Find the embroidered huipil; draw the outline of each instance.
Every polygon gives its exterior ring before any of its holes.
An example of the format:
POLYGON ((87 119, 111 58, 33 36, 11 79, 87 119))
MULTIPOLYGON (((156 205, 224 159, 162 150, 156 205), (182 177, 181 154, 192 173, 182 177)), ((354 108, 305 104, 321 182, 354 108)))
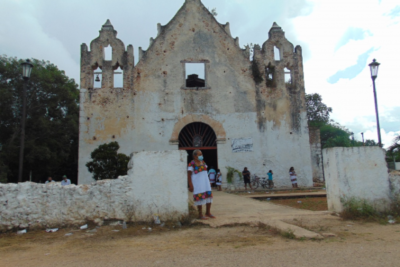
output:
POLYGON ((196 205, 203 205, 208 203, 212 203, 212 195, 210 183, 207 172, 207 166, 203 161, 201 165, 196 165, 195 161, 191 161, 188 167, 188 171, 192 171, 192 175, 191 177, 194 191, 193 192, 193 196, 195 204, 196 205))

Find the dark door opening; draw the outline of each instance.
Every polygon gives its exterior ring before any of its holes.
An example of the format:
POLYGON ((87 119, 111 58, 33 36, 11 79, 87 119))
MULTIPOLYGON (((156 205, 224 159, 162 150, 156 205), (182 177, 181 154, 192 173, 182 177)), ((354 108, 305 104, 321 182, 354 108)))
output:
POLYGON ((188 154, 188 163, 193 160, 193 151, 197 149, 201 150, 203 154, 205 163, 210 167, 218 168, 218 159, 216 139, 216 135, 212 128, 206 124, 200 122, 196 122, 186 125, 181 131, 179 135, 179 150, 186 150, 188 154))

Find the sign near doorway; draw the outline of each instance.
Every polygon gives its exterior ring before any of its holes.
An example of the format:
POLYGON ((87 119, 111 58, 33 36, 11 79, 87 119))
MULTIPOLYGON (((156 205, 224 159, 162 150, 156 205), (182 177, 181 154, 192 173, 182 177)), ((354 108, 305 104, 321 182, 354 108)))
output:
POLYGON ((241 152, 253 152, 253 143, 252 138, 240 138, 238 139, 232 139, 232 143, 231 148, 232 146, 232 152, 236 153, 241 152))

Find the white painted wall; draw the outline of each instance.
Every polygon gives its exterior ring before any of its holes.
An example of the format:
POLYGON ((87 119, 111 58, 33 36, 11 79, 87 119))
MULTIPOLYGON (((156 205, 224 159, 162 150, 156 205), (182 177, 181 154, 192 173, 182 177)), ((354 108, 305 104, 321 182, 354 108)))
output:
POLYGON ((395 168, 396 170, 400 170, 400 162, 395 162, 395 168))
POLYGON ((188 203, 186 161, 186 151, 174 151, 152 152, 148 151, 138 153, 134 155, 132 162, 135 167, 133 171, 127 176, 112 180, 98 181, 89 185, 71 185, 62 187, 60 183, 40 184, 28 182, 16 184, 0 184, 0 230, 16 228, 57 226, 83 223, 87 220, 104 219, 127 219, 130 207, 136 208, 136 220, 149 220, 153 214, 158 213, 162 219, 170 219, 178 217, 188 213, 188 203))
MULTIPOLYGON (((220 114, 211 117, 215 120, 221 122, 226 132, 226 142, 218 142, 218 160, 219 168, 223 174, 223 183, 226 184, 226 165, 242 171, 246 165, 252 174, 256 174, 262 178, 271 168, 274 173, 274 183, 276 187, 292 187, 288 172, 290 167, 294 167, 298 176, 298 182, 300 187, 308 187, 313 185, 311 156, 306 116, 305 112, 301 114, 302 118, 301 132, 297 134, 290 134, 291 130, 289 125, 282 121, 279 129, 274 129, 274 122, 267 122, 265 132, 260 132, 256 125, 257 113, 246 113, 220 114), (232 153, 231 142, 235 138, 253 138, 253 152, 232 153)), ((153 118, 151 112, 145 116, 146 123, 142 121, 140 126, 126 132, 125 136, 115 139, 120 145, 119 153, 129 154, 145 150, 178 150, 178 145, 170 145, 169 140, 176 122, 166 114, 158 115, 158 118, 153 118), (161 127, 164 133, 159 135, 161 127), (162 115, 165 121, 159 120, 162 115)), ((98 143, 91 144, 80 142, 79 184, 89 184, 94 181, 85 164, 90 160, 90 153, 98 147, 98 143)))
POLYGON ((387 208, 390 201, 390 191, 388 171, 385 160, 385 151, 378 147, 360 147, 346 148, 339 147, 333 148, 323 149, 323 156, 327 193, 328 209, 331 211, 341 212, 343 208, 341 201, 342 198, 351 198, 364 199, 368 201, 378 209, 383 209, 387 208))

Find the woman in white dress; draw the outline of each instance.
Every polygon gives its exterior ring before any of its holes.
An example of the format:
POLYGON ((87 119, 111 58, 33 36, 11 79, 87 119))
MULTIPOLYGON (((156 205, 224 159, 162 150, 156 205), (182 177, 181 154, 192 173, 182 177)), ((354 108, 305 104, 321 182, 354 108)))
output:
POLYGON ((213 197, 207 171, 207 166, 205 162, 201 151, 198 150, 193 151, 193 156, 194 160, 189 163, 188 170, 188 177, 189 191, 193 192, 193 196, 195 204, 198 208, 199 215, 199 219, 206 220, 209 218, 215 218, 210 211, 213 197), (202 205, 206 205, 206 211, 205 216, 203 216, 202 209, 202 205))

